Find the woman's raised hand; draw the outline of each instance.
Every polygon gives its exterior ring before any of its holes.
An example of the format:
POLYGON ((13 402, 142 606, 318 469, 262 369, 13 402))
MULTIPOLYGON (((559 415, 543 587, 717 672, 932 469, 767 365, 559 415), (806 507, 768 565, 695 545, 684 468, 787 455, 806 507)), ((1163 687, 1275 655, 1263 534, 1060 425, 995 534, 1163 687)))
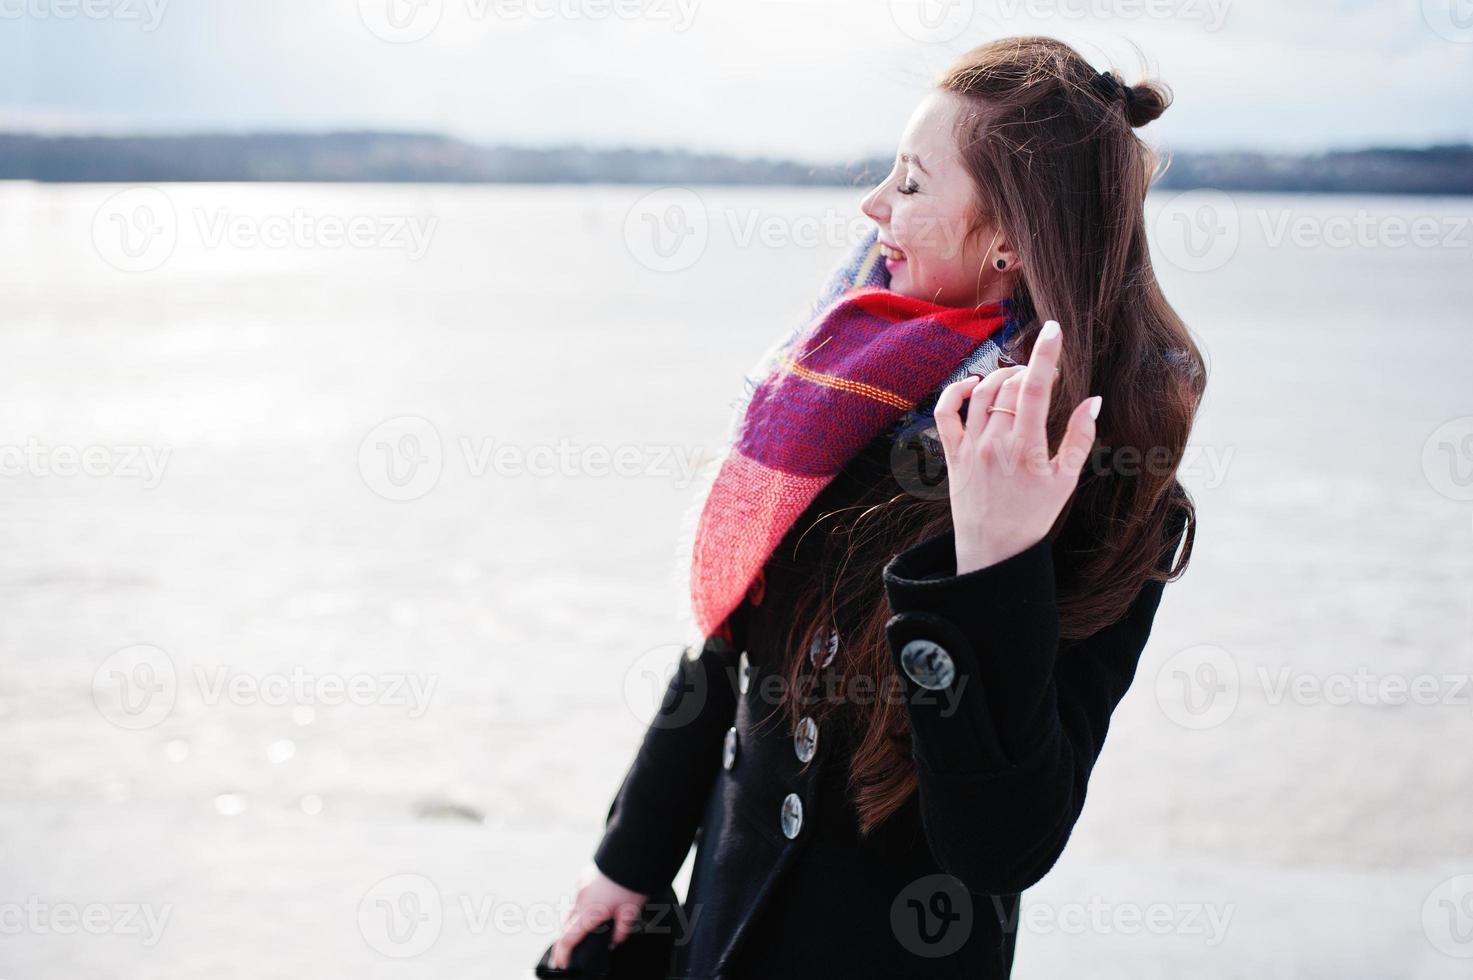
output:
POLYGON ((611 943, 616 946, 627 937, 642 908, 650 896, 631 891, 615 883, 601 872, 590 862, 582 871, 577 882, 574 905, 563 922, 549 958, 549 965, 558 969, 565 968, 573 950, 590 931, 609 919, 615 919, 611 943))
POLYGON ((1062 350, 1062 332, 1057 321, 1048 321, 1040 332, 1028 364, 1000 368, 980 379, 975 376, 948 385, 939 396, 934 414, 947 465, 947 476, 954 523, 958 575, 996 563, 1023 551, 1044 538, 1073 492, 1093 444, 1101 396, 1088 397, 1073 409, 1057 456, 1050 458, 1046 426, 1053 383, 1062 350), (965 425, 960 414, 961 404, 970 399, 965 425))

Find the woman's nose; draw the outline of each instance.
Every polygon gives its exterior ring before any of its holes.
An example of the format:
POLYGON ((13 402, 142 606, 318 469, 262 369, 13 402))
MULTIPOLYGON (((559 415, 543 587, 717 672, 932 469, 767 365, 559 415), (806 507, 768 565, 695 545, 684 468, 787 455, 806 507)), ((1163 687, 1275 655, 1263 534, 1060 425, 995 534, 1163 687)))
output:
POLYGON ((888 207, 883 200, 883 184, 876 186, 862 198, 860 206, 863 213, 872 220, 882 225, 888 218, 888 207))

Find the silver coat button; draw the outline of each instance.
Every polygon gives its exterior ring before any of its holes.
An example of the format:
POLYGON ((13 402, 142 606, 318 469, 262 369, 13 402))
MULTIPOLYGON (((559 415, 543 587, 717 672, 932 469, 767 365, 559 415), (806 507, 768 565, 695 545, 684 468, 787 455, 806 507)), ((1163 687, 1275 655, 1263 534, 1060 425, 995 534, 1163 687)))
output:
POLYGON ((728 729, 724 740, 722 762, 724 768, 728 770, 732 769, 736 760, 738 741, 738 730, 734 726, 728 729))
POLYGON ((796 755, 799 761, 806 763, 814 757, 818 738, 818 727, 816 721, 811 717, 805 716, 799 723, 794 735, 794 746, 796 755))
POLYGON ((801 829, 803 808, 801 798, 795 793, 789 793, 783 800, 781 812, 781 824, 783 833, 787 838, 792 839, 796 837, 801 829))
POLYGON ((827 637, 815 637, 810 646, 808 654, 811 663, 820 668, 826 667, 833 659, 839 647, 839 636, 837 630, 831 630, 827 637), (823 661, 819 662, 818 657, 823 654, 823 661))
POLYGON ((751 665, 746 650, 740 654, 739 661, 738 688, 740 693, 745 694, 749 688, 751 673, 751 665))
POLYGON ((910 679, 922 687, 935 690, 950 687, 955 675, 954 662, 946 650, 934 641, 918 638, 908 642, 901 648, 900 655, 901 666, 910 679))

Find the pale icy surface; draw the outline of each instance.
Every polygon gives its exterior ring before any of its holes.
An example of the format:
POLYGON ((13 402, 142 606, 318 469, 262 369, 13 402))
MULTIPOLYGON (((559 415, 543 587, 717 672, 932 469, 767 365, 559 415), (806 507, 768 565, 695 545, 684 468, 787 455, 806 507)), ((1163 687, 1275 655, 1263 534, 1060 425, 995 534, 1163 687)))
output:
MULTIPOLYGON (((118 187, 0 185, 2 447, 140 447, 169 456, 161 479, 5 471, 0 556, 0 976, 20 978, 517 977, 529 974, 593 845, 681 632, 672 546, 690 491, 689 458, 715 451, 740 374, 800 311, 846 243, 801 237, 854 215, 858 191, 702 190, 711 222, 705 255, 684 272, 651 272, 626 247, 625 217, 645 188, 169 186, 179 243, 159 269, 124 273, 105 264, 93 239, 94 217, 118 187), (217 219, 287 216, 435 218, 427 250, 209 242, 217 219), (114 652, 139 643, 165 651, 178 689, 173 710, 136 731, 113 724, 118 705, 94 700, 94 676, 114 652), (413 501, 384 500, 386 471, 358 455, 371 429, 405 415, 429 420, 441 440, 439 483, 413 501), (506 475, 504 463, 565 440, 577 451, 634 447, 634 475, 599 475, 588 452, 549 475, 506 475), (368 704, 310 703, 361 674, 373 688, 368 704), (418 930, 390 931, 407 892, 420 897, 418 930), (65 926, 93 902, 106 908, 98 935, 65 926), (128 906, 167 916, 160 936, 121 917, 128 906), (753 218, 798 241, 740 241, 753 218), (391 686, 404 677, 432 686, 423 705, 391 686), (296 674, 309 688, 270 686, 296 674)), ((1467 977, 1473 954, 1473 906, 1440 905, 1438 883, 1473 872, 1473 705, 1465 685, 1473 663, 1473 502, 1465 500, 1473 439, 1473 201, 1240 196, 1241 242, 1220 268, 1195 273, 1158 259, 1168 294, 1202 341, 1213 371, 1188 474, 1202 520, 1192 570, 1168 590, 1136 684, 1119 710, 1077 831, 1058 867, 1028 895, 1015 976, 1430 978, 1467 977), (1374 220, 1426 217, 1462 236, 1436 247, 1273 243, 1283 217, 1321 229, 1364 212, 1374 220), (1203 645, 1222 648, 1239 674, 1234 711, 1203 729, 1172 694, 1203 645), (1275 697, 1285 669, 1311 692, 1336 677, 1437 678, 1440 705, 1275 697), (1463 470, 1440 476, 1422 461, 1433 430, 1455 419, 1463 470), (1170 936, 1139 926, 1156 904, 1171 910, 1170 936)))

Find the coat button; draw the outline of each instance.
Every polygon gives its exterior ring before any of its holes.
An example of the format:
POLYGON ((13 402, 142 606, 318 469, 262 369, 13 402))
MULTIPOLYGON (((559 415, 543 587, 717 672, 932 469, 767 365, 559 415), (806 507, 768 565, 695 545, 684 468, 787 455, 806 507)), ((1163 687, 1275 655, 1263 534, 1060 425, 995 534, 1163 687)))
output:
POLYGON ((747 652, 743 651, 740 655, 739 659, 738 688, 740 693, 745 694, 749 688, 751 673, 751 665, 747 652))
POLYGON ((722 762, 724 768, 728 770, 732 769, 736 760, 738 741, 737 729, 733 726, 728 729, 724 740, 722 762))
POLYGON ((805 716, 800 721, 795 732, 794 739, 795 752, 799 761, 806 763, 814 757, 818 738, 818 727, 816 721, 811 717, 805 716))
POLYGON ((901 648, 900 655, 901 666, 910 679, 922 687, 935 690, 950 687, 955 675, 954 662, 946 650, 934 641, 918 638, 908 642, 901 648))
POLYGON ((839 647, 839 636, 837 630, 831 630, 827 637, 815 637, 810 646, 808 653, 810 662, 819 668, 826 667, 831 662, 839 647), (820 654, 824 655, 822 662, 817 662, 820 654))
POLYGON ((792 839, 798 835, 802 824, 802 801, 796 793, 789 793, 783 800, 781 812, 781 824, 783 833, 787 838, 792 839))

